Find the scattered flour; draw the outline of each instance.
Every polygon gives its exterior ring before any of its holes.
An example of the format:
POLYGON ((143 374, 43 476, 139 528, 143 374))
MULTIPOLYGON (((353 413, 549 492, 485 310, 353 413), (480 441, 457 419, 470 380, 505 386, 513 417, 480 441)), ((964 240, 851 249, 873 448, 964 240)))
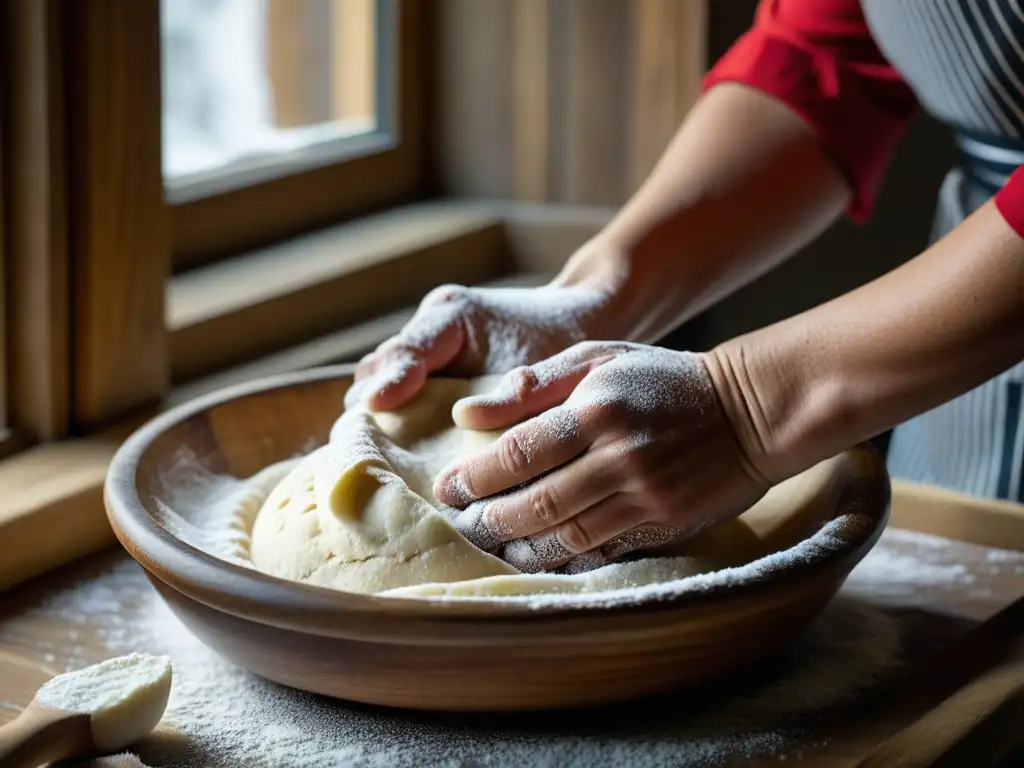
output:
MULTIPOLYGON (((100 635, 113 651, 141 650, 169 655, 175 667, 175 682, 159 737, 144 741, 132 748, 147 765, 194 768, 350 766, 356 768, 399 768, 426 765, 472 768, 483 766, 586 766, 601 764, 659 768, 663 766, 711 766, 763 756, 784 757, 820 737, 813 719, 859 696, 877 695, 898 683, 903 639, 911 630, 899 608, 930 608, 937 594, 985 584, 985 570, 971 572, 964 564, 1002 567, 1003 574, 1024 565, 1024 554, 1000 552, 898 530, 889 530, 851 576, 840 596, 785 655, 739 681, 722 681, 705 690, 597 710, 515 715, 448 715, 391 710, 340 702, 287 689, 256 677, 228 663, 195 639, 156 595, 135 563, 121 563, 72 589, 55 593, 36 611, 100 635)), ((942 641, 928 628, 923 638, 936 644, 942 641)), ((69 666, 81 666, 90 660, 71 658, 69 666)))
POLYGON ((897 621, 867 604, 838 599, 781 660, 742 685, 725 682, 702 693, 665 697, 657 701, 583 711, 514 715, 450 715, 397 711, 339 702, 274 685, 228 663, 195 639, 154 593, 135 563, 121 563, 74 589, 54 595, 40 611, 95 629, 113 649, 141 648, 170 655, 175 667, 175 683, 162 727, 180 735, 169 748, 158 738, 135 745, 134 750, 148 765, 192 768, 352 766, 358 768, 401 768, 405 766, 444 765, 459 768, 482 766, 586 766, 601 764, 656 768, 672 766, 714 766, 727 761, 782 754, 807 739, 801 723, 809 713, 842 703, 892 672, 898 664, 899 631, 897 621), (123 620, 126 606, 135 618, 123 620))
POLYGON ((115 754, 92 760, 85 764, 84 768, 150 768, 135 755, 130 753, 115 754))

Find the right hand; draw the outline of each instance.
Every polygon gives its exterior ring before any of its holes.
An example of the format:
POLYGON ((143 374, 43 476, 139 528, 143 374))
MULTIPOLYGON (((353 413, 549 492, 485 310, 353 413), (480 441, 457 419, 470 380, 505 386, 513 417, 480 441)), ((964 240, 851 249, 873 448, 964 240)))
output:
POLYGON ((358 363, 354 384, 345 396, 346 407, 365 400, 372 410, 391 410, 404 405, 419 392, 429 374, 438 373, 461 377, 506 373, 514 368, 543 360, 591 336, 591 326, 611 297, 597 289, 583 285, 567 286, 552 284, 537 288, 472 288, 450 285, 437 288, 424 299, 414 316, 398 335, 385 342, 358 363))

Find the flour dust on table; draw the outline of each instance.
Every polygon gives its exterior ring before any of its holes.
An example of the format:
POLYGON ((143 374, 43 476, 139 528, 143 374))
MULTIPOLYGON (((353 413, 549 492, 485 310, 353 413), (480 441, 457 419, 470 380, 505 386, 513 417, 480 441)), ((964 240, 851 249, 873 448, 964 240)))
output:
POLYGON ((581 712, 474 716, 396 711, 346 703, 294 691, 263 680, 228 663, 193 638, 152 590, 137 564, 124 562, 76 588, 54 595, 40 611, 94 628, 113 650, 142 650, 167 654, 177 673, 164 723, 178 738, 158 738, 132 747, 147 765, 194 768, 351 766, 355 768, 401 768, 426 764, 468 768, 472 766, 578 766, 627 764, 639 768, 716 765, 763 756, 782 755, 807 741, 803 724, 813 712, 845 703, 889 677, 898 666, 899 627, 887 614, 863 602, 837 599, 778 663, 754 679, 629 704, 581 712), (132 617, 123 618, 126 604, 132 617))

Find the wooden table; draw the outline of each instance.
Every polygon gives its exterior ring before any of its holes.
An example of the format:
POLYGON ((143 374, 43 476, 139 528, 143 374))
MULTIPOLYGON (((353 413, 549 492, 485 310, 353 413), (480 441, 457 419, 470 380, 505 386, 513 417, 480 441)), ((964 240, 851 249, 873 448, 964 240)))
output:
MULTIPOLYGON (((102 569, 128 560, 123 552, 114 549, 89 558, 0 596, 0 723, 10 720, 29 701, 40 684, 54 674, 125 652, 122 648, 110 650, 96 629, 97 619, 86 614, 94 606, 82 606, 77 615, 75 605, 67 600, 68 590, 102 569), (66 602, 58 616, 39 607, 60 598, 66 602)), ((924 585, 915 599, 920 629, 906 636, 912 661, 927 656, 1024 593, 1024 557, 991 559, 986 549, 976 546, 958 550, 955 567, 962 569, 958 585, 943 583, 924 585)), ((889 694, 875 697, 853 709, 806 727, 801 741, 783 749, 787 762, 830 767, 847 766, 879 742, 921 715, 936 702, 908 701, 889 694)), ((1007 505, 988 505, 941 492, 898 486, 894 508, 894 524, 959 539, 1024 550, 1024 513, 1007 505)), ((602 717, 613 730, 626 710, 633 719, 650 707, 652 713, 664 711, 665 703, 643 702, 618 710, 607 710, 586 717, 588 731, 602 730, 602 717)), ((515 719, 514 728, 528 735, 533 718, 543 718, 543 734, 538 730, 538 743, 549 736, 563 716, 546 715, 515 719)), ((179 765, 174 749, 154 759, 151 749, 145 758, 153 765, 179 765)), ((136 607, 129 604, 120 609, 124 632, 130 637, 136 607)), ((762 760, 736 759, 738 765, 778 765, 778 754, 762 760)), ((579 713, 561 722, 569 733, 580 718, 579 713)), ((1024 764, 1024 751, 1005 766, 1024 764)), ((412 715, 409 720, 422 729, 424 718, 412 715)), ((145 579, 140 569, 130 577, 140 583, 145 579)), ((319 706, 344 708, 349 705, 320 702, 319 706)), ((135 645, 135 650, 149 650, 143 642, 135 645)), ((462 726, 472 721, 464 717, 458 719, 462 726)))

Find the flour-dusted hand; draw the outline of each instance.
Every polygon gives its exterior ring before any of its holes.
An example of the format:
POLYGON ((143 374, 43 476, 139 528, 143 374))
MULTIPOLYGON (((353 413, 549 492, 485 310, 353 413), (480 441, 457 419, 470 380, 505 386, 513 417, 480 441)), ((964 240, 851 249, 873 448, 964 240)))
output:
POLYGON ((571 570, 589 569, 633 550, 663 545, 744 511, 765 493, 770 485, 749 459, 724 414, 702 356, 624 342, 584 342, 540 363, 511 371, 493 393, 459 401, 453 412, 458 425, 474 429, 499 429, 522 421, 484 452, 455 462, 439 474, 434 491, 441 501, 463 509, 455 521, 464 534, 484 549, 495 550, 520 570, 535 571, 566 565, 571 570))
POLYGON ((536 362, 563 350, 587 337, 589 327, 608 303, 608 293, 582 285, 566 286, 554 284, 537 288, 470 288, 452 285, 438 288, 426 297, 414 316, 398 335, 383 344, 358 364, 355 383, 346 398, 347 405, 366 399, 373 410, 389 410, 405 404, 421 389, 427 375, 437 372, 459 377, 506 372, 517 366, 536 362))

